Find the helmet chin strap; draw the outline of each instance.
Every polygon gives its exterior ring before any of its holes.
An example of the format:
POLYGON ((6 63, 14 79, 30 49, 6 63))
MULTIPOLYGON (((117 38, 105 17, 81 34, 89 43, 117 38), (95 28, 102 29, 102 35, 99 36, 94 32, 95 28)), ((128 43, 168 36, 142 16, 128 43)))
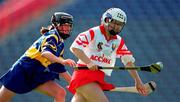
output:
POLYGON ((112 28, 112 30, 109 30, 110 35, 113 35, 114 36, 119 34, 122 30, 124 26, 123 24, 123 26, 119 32, 115 32, 112 28))
MULTIPOLYGON (((110 35, 114 36, 118 34, 120 33, 118 32, 116 32, 112 29, 113 30, 109 30, 109 27, 108 27, 108 31, 109 31, 110 35)), ((109 25, 107 22, 107 26, 110 26, 109 25)), ((114 26, 114 28, 115 28, 115 27, 114 26)))
POLYGON ((118 34, 118 32, 113 31, 115 30, 111 30, 109 31, 110 35, 113 35, 114 36, 118 34))
POLYGON ((68 34, 61 33, 58 31, 61 38, 65 40, 71 36, 68 34))

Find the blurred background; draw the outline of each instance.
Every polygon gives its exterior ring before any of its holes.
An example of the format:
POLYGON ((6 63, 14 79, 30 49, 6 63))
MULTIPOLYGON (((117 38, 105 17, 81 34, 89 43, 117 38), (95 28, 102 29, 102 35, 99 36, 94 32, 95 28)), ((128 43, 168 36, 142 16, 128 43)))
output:
MULTIPOLYGON (((135 94, 115 92, 105 92, 110 101, 111 102, 179 102, 180 100, 180 73, 179 75, 180 69, 180 33, 180 0, 0 0, 0 76, 4 74, 11 66, 26 50, 37 38, 41 36, 39 32, 42 26, 47 26, 51 24, 50 19, 53 13, 57 11, 61 11, 69 13, 74 16, 74 26, 72 35, 65 43, 65 58, 71 58, 77 61, 77 59, 70 53, 69 48, 72 42, 79 33, 92 27, 100 24, 100 19, 102 15, 107 9, 112 7, 116 7, 120 8, 126 12, 127 16, 127 23, 124 28, 120 35, 124 38, 127 46, 133 52, 136 59, 136 65, 140 66, 147 65, 161 60, 164 64, 164 68, 161 73, 155 74, 144 72, 139 72, 139 73, 144 83, 153 80, 157 83, 157 90, 152 94, 146 97, 135 94)), ((127 71, 114 71, 111 77, 107 77, 106 80, 113 83, 118 86, 130 86, 134 85, 134 82, 127 71)), ((33 91, 26 94, 18 95, 13 98, 12 102, 53 102, 52 98, 38 93, 33 91)), ((71 93, 67 91, 67 102, 70 102, 72 95, 71 93)), ((67 84, 62 78, 58 83, 65 87, 67 84)), ((116 65, 122 66, 121 62, 118 59, 116 65)), ((72 69, 68 67, 67 68, 72 74, 72 69)))

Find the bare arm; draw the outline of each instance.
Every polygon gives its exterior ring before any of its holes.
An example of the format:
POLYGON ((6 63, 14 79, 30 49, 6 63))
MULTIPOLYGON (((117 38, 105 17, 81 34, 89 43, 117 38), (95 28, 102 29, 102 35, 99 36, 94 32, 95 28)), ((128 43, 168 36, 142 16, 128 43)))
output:
POLYGON ((63 59, 59 59, 61 58, 55 56, 55 55, 48 51, 44 51, 44 53, 43 51, 41 55, 43 55, 41 56, 46 58, 53 63, 55 63, 55 62, 63 64, 63 59))
POLYGON ((55 55, 48 51, 44 51, 44 53, 43 51, 41 55, 43 55, 41 56, 46 58, 53 63, 57 62, 58 63, 65 65, 70 65, 68 66, 74 67, 76 65, 74 61, 70 59, 63 60, 65 59, 57 57, 55 55))
POLYGON ((84 52, 84 51, 81 50, 77 48, 72 48, 72 53, 78 58, 85 63, 86 63, 88 68, 92 70, 98 70, 98 69, 97 65, 93 64, 93 63, 84 52))
POLYGON ((85 63, 87 64, 91 62, 91 61, 84 52, 84 51, 81 50, 77 48, 72 48, 72 52, 76 57, 80 59, 85 63))
MULTIPOLYGON (((132 76, 135 81, 140 82, 141 82, 141 80, 136 70, 129 70, 130 75, 132 76)), ((125 67, 134 67, 135 66, 134 63, 132 63, 130 62, 126 64, 125 67)))
MULTIPOLYGON (((148 94, 146 89, 140 77, 139 76, 139 75, 136 70, 129 70, 129 72, 132 77, 135 81, 135 85, 139 93, 145 96, 147 96, 147 94, 148 94)), ((130 62, 129 62, 124 66, 128 67, 132 67, 135 66, 134 63, 130 62)))

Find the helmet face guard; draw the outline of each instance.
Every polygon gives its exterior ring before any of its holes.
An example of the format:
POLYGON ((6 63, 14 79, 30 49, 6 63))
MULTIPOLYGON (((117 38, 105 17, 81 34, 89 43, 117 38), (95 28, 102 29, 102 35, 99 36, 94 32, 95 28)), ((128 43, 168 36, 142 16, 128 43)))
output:
POLYGON ((58 30, 58 26, 64 26, 62 25, 67 23, 70 24, 71 28, 73 27, 73 16, 67 13, 61 12, 55 12, 51 18, 51 21, 53 25, 54 25, 57 30, 59 34, 63 39, 67 39, 70 35, 71 31, 69 34, 66 34, 58 30))
POLYGON ((118 35, 116 34, 120 33, 127 21, 127 18, 125 12, 118 8, 111 8, 109 9, 102 15, 101 22, 103 24, 106 26, 110 26, 108 25, 113 21, 122 22, 123 24, 119 32, 117 32, 111 29, 110 31, 109 29, 109 33, 112 35, 118 35))

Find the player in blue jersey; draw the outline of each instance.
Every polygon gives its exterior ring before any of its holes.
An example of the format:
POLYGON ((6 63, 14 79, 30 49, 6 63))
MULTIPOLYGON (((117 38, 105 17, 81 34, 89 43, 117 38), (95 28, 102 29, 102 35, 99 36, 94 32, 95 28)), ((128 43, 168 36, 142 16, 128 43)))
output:
POLYGON ((68 82, 70 82, 71 76, 65 68, 64 65, 67 65, 71 67, 75 66, 77 64, 71 59, 63 59, 64 44, 64 40, 69 37, 72 30, 73 22, 73 18, 70 14, 62 12, 55 12, 52 17, 51 19, 52 25, 51 25, 47 28, 42 27, 41 32, 42 36, 36 41, 33 44, 12 66, 2 77, 1 75, 0 82, 2 83, 2 87, 0 89, 0 102, 6 102, 10 101, 12 97, 16 94, 21 94, 29 92, 33 90, 36 90, 54 98, 54 102, 65 102, 65 99, 66 93, 65 89, 55 82, 54 80, 59 78, 59 76, 62 76, 68 82))

